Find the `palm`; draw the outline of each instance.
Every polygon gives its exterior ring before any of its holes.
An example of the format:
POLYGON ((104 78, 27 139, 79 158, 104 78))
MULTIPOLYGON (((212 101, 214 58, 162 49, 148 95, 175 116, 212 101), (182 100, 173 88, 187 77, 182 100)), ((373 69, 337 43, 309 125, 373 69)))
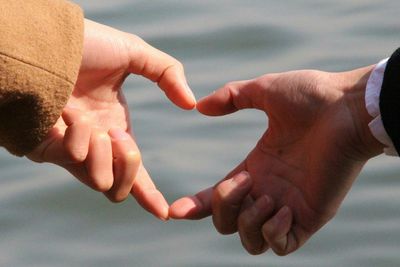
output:
POLYGON ((110 200, 118 202, 124 200, 130 192, 144 208, 163 219, 168 218, 168 205, 161 193, 157 190, 148 173, 144 167, 140 158, 140 153, 132 135, 128 107, 122 92, 121 87, 126 77, 131 73, 141 75, 150 80, 157 83, 170 99, 174 103, 184 109, 192 109, 195 105, 195 99, 186 82, 182 64, 170 56, 152 47, 136 36, 122 32, 106 26, 85 19, 85 27, 83 57, 76 84, 67 104, 66 108, 54 127, 50 131, 46 138, 29 156, 31 160, 50 162, 60 165, 69 171, 80 180, 94 189, 105 193, 110 200))
POLYGON ((354 146, 354 141, 357 137, 357 130, 346 102, 339 100, 341 93, 338 88, 327 88, 312 86, 316 84, 332 84, 323 81, 317 72, 299 72, 298 74, 305 82, 297 81, 292 77, 289 84, 284 84, 287 77, 281 76, 271 84, 265 104, 270 115, 270 126, 255 148, 248 156, 245 161, 246 170, 250 173, 254 183, 252 193, 254 198, 267 194, 277 201, 276 206, 281 207, 286 205, 292 209, 296 226, 292 228, 299 235, 309 235, 314 232, 333 216, 365 161, 352 150, 354 146), (293 108, 285 109, 288 105, 293 108), (275 89, 274 84, 278 85, 275 89))
POLYGON ((97 126, 107 131, 112 127, 117 127, 128 131, 130 122, 129 117, 128 108, 121 89, 122 83, 128 74, 129 60, 129 52, 123 38, 124 33, 118 32, 114 30, 100 25, 95 26, 103 28, 102 32, 95 28, 86 31, 86 35, 84 47, 84 54, 78 78, 72 94, 67 104, 84 111, 94 120, 97 126), (108 33, 103 31, 108 29, 108 33))

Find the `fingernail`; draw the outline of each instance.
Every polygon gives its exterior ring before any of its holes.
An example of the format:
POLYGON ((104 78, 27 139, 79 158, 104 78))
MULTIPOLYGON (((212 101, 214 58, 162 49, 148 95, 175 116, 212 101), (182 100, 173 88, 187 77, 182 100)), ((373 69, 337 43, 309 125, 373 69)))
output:
POLYGON ((283 222, 288 214, 289 210, 290 209, 286 206, 284 206, 284 207, 280 209, 276 215, 271 221, 271 222, 275 228, 276 227, 283 222))
POLYGON ((112 139, 117 140, 126 140, 130 138, 130 135, 125 131, 119 128, 114 128, 109 130, 109 135, 110 135, 112 139))
POLYGON ((242 186, 248 182, 250 178, 249 172, 243 171, 242 172, 233 177, 232 182, 235 183, 236 186, 242 186))
POLYGON ((268 233, 272 233, 276 228, 277 227, 284 221, 286 217, 289 213, 289 208, 286 206, 284 206, 284 207, 280 209, 276 215, 267 223, 265 224, 265 228, 268 233))
POLYGON ((169 220, 169 217, 165 217, 159 216, 158 217, 161 221, 166 222, 169 220))
POLYGON ((195 104, 197 102, 193 92, 187 83, 185 83, 185 88, 188 93, 192 99, 195 104))
POLYGON ((162 214, 162 215, 159 216, 159 220, 160 219, 165 222, 169 220, 169 205, 168 207, 164 207, 162 214))
POLYGON ((287 239, 286 234, 285 236, 279 239, 274 242, 276 245, 280 250, 284 250, 286 249, 287 239))

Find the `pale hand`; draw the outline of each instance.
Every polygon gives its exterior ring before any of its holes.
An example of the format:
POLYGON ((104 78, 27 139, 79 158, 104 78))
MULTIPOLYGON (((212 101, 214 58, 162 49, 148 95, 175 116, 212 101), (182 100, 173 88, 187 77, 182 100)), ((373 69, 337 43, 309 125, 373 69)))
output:
POLYGON ((367 124, 371 119, 366 110, 364 99, 366 82, 372 66, 343 73, 330 73, 308 70, 266 75, 253 80, 230 83, 198 103, 198 110, 206 115, 219 116, 247 108, 254 108, 264 111, 268 117, 268 129, 244 161, 216 185, 193 196, 185 197, 172 204, 170 208, 170 217, 178 219, 199 219, 212 214, 214 225, 221 234, 231 234, 238 231, 243 245, 250 254, 261 254, 271 247, 277 255, 285 255, 294 251, 303 245, 311 236, 334 216, 356 177, 367 160, 382 152, 382 147, 370 134, 367 124))
POLYGON ((94 189, 104 193, 111 200, 115 202, 122 201, 131 193, 143 207, 161 219, 168 219, 168 205, 163 196, 156 188, 142 163, 139 150, 133 138, 129 115, 128 107, 122 92, 121 87, 126 77, 131 73, 141 75, 158 84, 172 102, 185 109, 191 109, 195 107, 195 100, 186 82, 182 65, 175 59, 152 47, 136 36, 127 33, 121 32, 109 27, 85 20, 84 49, 82 62, 77 82, 67 105, 62 115, 43 143, 27 156, 37 162, 50 162, 62 166, 70 172, 81 181, 94 189))

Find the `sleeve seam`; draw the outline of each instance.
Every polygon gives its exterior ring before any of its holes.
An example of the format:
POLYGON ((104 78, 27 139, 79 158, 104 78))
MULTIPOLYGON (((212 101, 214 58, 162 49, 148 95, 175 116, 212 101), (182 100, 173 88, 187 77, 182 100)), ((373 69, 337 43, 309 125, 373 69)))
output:
POLYGON ((22 63, 27 65, 38 69, 48 73, 55 76, 60 79, 64 80, 72 85, 76 84, 65 76, 56 72, 51 71, 45 68, 40 66, 33 63, 31 63, 20 58, 15 57, 8 54, 0 51, 0 55, 22 63))

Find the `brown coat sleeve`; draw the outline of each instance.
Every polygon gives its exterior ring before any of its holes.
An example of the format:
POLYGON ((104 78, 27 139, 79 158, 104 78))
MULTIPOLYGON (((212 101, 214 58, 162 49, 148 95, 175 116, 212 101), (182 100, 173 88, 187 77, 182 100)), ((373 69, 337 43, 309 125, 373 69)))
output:
POLYGON ((13 154, 21 156, 33 150, 43 139, 49 130, 56 122, 64 107, 75 84, 81 60, 83 41, 83 15, 81 10, 78 6, 62 0, 0 0, 0 144, 13 154))

